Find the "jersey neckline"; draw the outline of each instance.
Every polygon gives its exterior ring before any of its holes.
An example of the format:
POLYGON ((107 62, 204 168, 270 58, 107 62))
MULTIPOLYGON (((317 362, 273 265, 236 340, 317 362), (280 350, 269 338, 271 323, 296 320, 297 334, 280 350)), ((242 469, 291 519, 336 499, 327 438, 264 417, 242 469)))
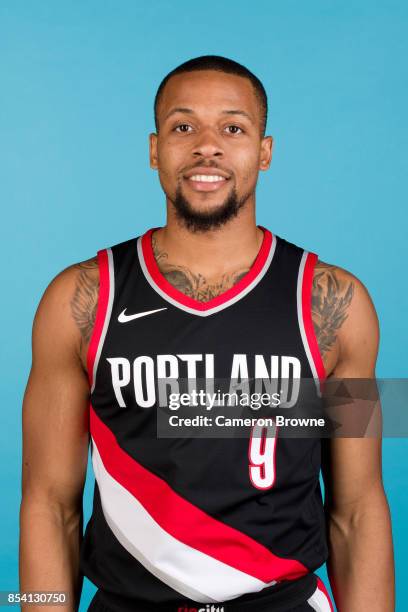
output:
POLYGON ((161 228, 157 227, 147 230, 138 240, 138 253, 141 266, 146 278, 153 289, 159 293, 164 299, 185 311, 204 316, 217 312, 231 305, 246 295, 257 285, 268 269, 273 257, 276 246, 276 237, 266 227, 258 226, 263 232, 263 240, 257 255, 250 269, 235 285, 219 295, 205 302, 201 302, 186 295, 171 284, 161 272, 154 256, 152 245, 152 233, 161 228))

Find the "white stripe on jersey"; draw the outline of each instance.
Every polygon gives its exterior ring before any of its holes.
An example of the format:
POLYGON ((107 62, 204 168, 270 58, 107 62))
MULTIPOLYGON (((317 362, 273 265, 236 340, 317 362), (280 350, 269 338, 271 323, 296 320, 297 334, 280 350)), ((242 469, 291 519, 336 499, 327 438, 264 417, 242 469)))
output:
POLYGON ((95 442, 92 437, 92 459, 94 471, 100 493, 102 506, 106 521, 114 534, 123 547, 155 576, 187 598, 203 603, 212 603, 230 600, 245 594, 258 592, 276 582, 267 583, 255 578, 187 545, 173 537, 160 526, 132 494, 128 491, 109 474, 104 466, 95 442))

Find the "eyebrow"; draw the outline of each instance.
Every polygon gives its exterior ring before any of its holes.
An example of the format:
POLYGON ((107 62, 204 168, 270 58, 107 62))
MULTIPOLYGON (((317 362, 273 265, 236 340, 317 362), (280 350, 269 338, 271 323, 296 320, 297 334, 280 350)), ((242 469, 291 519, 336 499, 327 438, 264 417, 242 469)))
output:
POLYGON ((238 115, 242 116, 246 118, 252 123, 254 123, 254 121, 251 115, 248 113, 242 110, 226 110, 222 112, 224 113, 222 114, 233 115, 238 115))
POLYGON ((165 120, 167 119, 174 114, 179 113, 195 114, 193 113, 195 112, 191 109, 182 107, 174 107, 176 108, 171 109, 167 115, 166 114, 165 120))
MULTIPOLYGON (((255 123, 251 115, 243 110, 237 110, 226 110, 222 111, 222 114, 229 115, 233 116, 236 115, 242 116, 248 119, 251 123, 255 123)), ((177 113, 194 114, 193 109, 182 107, 176 107, 171 109, 167 115, 166 114, 165 121, 171 116, 177 113)))

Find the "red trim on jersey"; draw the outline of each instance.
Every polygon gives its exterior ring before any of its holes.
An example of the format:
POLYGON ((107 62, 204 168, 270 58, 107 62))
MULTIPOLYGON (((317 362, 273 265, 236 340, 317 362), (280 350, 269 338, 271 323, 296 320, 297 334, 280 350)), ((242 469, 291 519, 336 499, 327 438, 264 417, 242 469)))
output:
POLYGON ((95 360, 105 320, 108 305, 110 285, 109 274, 109 263, 107 251, 105 248, 104 250, 98 251, 97 256, 99 271, 99 283, 100 283, 98 300, 94 327, 88 348, 87 357, 87 361, 88 377, 91 388, 93 384, 93 372, 95 360))
POLYGON ((330 608, 331 612, 334 612, 334 608, 331 599, 324 583, 318 576, 317 579, 317 585, 318 589, 322 591, 325 595, 328 601, 330 608))
POLYGON ((269 255, 273 240, 272 233, 266 228, 259 226, 264 232, 263 240, 257 256, 249 271, 233 286, 221 294, 213 298, 206 302, 201 302, 186 295, 177 289, 164 277, 159 268, 155 259, 152 247, 151 240, 152 233, 158 228, 149 229, 142 237, 142 250, 147 270, 158 287, 170 297, 184 305, 201 311, 205 311, 225 303, 239 294, 252 282, 253 282, 261 271, 269 255))
POLYGON ((267 583, 282 579, 295 579, 308 573, 308 569, 297 560, 281 558, 273 554, 269 549, 243 533, 212 517, 174 491, 165 481, 144 467, 121 448, 114 435, 98 416, 91 405, 90 412, 90 430, 106 470, 122 486, 133 495, 160 527, 179 541, 236 569, 267 583))
POLYGON ((318 258, 316 254, 312 253, 308 253, 305 264, 302 286, 302 314, 306 336, 319 379, 322 384, 326 377, 326 373, 317 340, 312 319, 312 291, 314 268, 318 258))

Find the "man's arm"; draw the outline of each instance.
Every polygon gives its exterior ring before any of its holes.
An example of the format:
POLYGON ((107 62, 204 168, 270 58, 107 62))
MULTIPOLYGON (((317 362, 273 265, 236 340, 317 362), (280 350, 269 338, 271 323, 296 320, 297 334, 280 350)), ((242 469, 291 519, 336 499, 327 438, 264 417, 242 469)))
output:
MULTIPOLYGON (((86 472, 89 439, 88 420, 89 387, 84 365, 84 357, 87 345, 84 331, 79 328, 81 313, 83 326, 88 322, 87 328, 89 340, 89 325, 96 307, 98 285, 97 268, 81 264, 67 269, 54 279, 46 291, 37 310, 33 327, 33 361, 23 403, 23 439, 22 500, 20 512, 20 591, 67 591, 70 603, 65 609, 70 612, 77 609, 82 584, 79 575, 79 548, 82 536, 82 496, 86 472), (83 287, 84 273, 88 277, 89 287, 83 287)), ((47 606, 36 609, 48 611, 56 608, 47 606)))
MULTIPOLYGON (((326 496, 325 500, 329 546, 328 573, 332 589, 339 612, 360 612, 365 609, 374 612, 392 612, 394 608, 394 568, 390 514, 382 483, 381 454, 381 438, 337 438, 324 441, 323 472, 326 496)), ((379 338, 378 322, 374 307, 367 291, 360 281, 340 268, 328 267, 325 271, 322 263, 319 282, 331 296, 329 301, 338 311, 332 320, 337 321, 329 349, 330 354, 323 355, 326 363, 333 364, 329 371, 333 378, 374 378, 379 338)))

